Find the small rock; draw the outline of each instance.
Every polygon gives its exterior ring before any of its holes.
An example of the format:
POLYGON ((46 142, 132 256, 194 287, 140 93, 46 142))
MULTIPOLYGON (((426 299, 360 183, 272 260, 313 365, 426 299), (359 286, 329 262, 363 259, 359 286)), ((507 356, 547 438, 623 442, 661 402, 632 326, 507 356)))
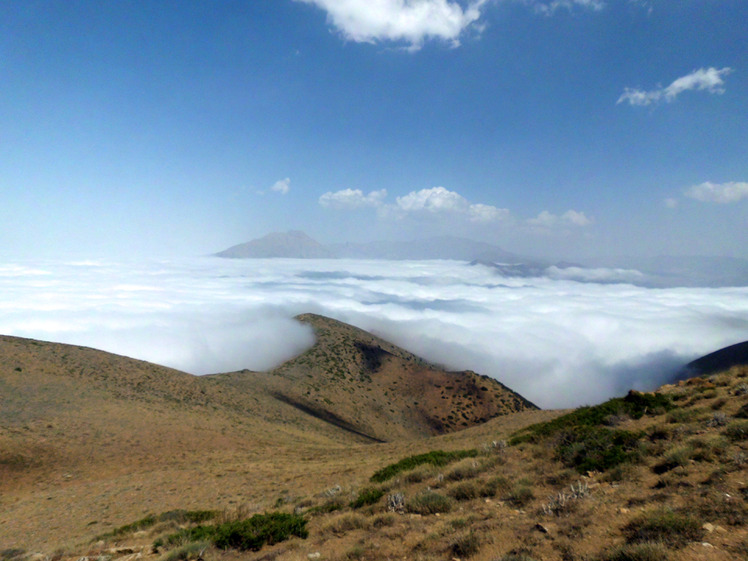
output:
POLYGON ((310 553, 307 555, 308 559, 320 559, 321 557, 321 553, 319 552, 312 552, 314 553, 310 553))
POLYGON ((714 530, 719 533, 726 533, 727 531, 726 529, 720 526, 715 526, 714 530))
POLYGON ((489 504, 493 501, 489 498, 486 498, 485 501, 486 504, 489 504))
POLYGON ((714 525, 713 525, 710 523, 704 523, 701 528, 710 533, 714 531, 715 529, 714 525))
POLYGON ((549 533, 548 529, 546 527, 539 523, 537 523, 534 528, 542 533, 547 534, 549 533))
POLYGON ((712 548, 715 547, 711 544, 707 542, 701 542, 701 545, 704 547, 708 548, 712 548))
POLYGON ((618 512, 622 514, 626 514, 630 512, 630 509, 622 507, 618 509, 618 512))

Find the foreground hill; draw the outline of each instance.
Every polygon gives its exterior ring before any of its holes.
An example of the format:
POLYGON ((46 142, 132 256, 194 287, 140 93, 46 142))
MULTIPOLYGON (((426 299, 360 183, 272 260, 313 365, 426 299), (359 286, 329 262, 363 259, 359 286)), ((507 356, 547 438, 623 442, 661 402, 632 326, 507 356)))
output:
MULTIPOLYGON (((378 560, 383 559, 503 561, 726 561, 748 558, 748 367, 734 367, 728 371, 667 386, 651 394, 630 392, 627 396, 568 412, 527 411, 500 417, 463 431, 418 440, 327 448, 296 455, 293 450, 266 449, 267 455, 283 454, 285 465, 271 476, 274 484, 263 499, 226 506, 227 481, 220 473, 206 473, 201 484, 213 487, 214 499, 195 504, 181 480, 165 483, 183 503, 165 511, 143 509, 141 516, 121 520, 118 527, 109 526, 93 541, 81 539, 59 542, 55 557, 60 561, 105 557, 114 561, 219 560, 378 560)), ((14 561, 31 560, 30 552, 7 548, 3 556, 14 561)), ((251 475, 255 460, 222 463, 224 473, 243 465, 251 475)), ((24 517, 15 518, 17 532, 4 535, 22 541, 24 517)), ((90 495, 70 495, 71 505, 90 504, 90 495)), ((154 473, 133 480, 130 485, 143 485, 154 473)), ((207 472, 216 459, 201 459, 207 472)), ((20 515, 12 497, 4 501, 20 515)))
POLYGON ((535 407, 496 382, 471 373, 447 373, 397 347, 353 327, 317 316, 302 316, 316 328, 320 341, 309 351, 268 373, 243 372, 199 377, 149 363, 83 347, 0 336, 0 546, 46 547, 67 536, 93 536, 124 520, 154 511, 210 505, 226 508, 240 504, 272 505, 281 492, 297 492, 309 470, 315 474, 313 483, 334 485, 341 472, 350 469, 349 461, 365 464, 373 459, 367 447, 380 440, 411 442, 413 438, 465 429, 503 413, 535 407))
POLYGON ((352 433, 365 436, 374 442, 435 435, 475 426, 495 417, 530 409, 538 409, 535 405, 495 380, 470 371, 448 372, 384 340, 362 330, 335 320, 312 314, 304 314, 296 318, 313 326, 317 342, 312 348, 267 374, 242 372, 218 376, 222 383, 241 388, 263 388, 268 394, 317 418, 326 420, 352 433))

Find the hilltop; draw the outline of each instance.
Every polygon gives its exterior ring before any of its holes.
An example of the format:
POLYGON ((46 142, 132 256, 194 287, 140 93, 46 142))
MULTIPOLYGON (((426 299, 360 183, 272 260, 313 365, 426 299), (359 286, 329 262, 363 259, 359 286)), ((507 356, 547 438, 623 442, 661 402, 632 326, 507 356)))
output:
POLYGON ((274 397, 311 415, 374 441, 381 441, 437 435, 474 426, 497 416, 538 408, 534 405, 496 380, 470 371, 449 372, 362 330, 335 320, 314 314, 304 314, 296 318, 314 328, 316 344, 304 353, 266 374, 243 372, 221 375, 219 380, 238 388, 261 388, 274 397))

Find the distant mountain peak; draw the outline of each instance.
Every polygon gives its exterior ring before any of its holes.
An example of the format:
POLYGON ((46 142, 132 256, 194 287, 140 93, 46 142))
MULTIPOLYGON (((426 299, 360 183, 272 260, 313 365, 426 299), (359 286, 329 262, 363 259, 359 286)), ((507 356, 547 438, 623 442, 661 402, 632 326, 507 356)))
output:
POLYGON ((228 258, 329 258, 334 256, 330 250, 301 231, 292 230, 285 232, 274 232, 242 244, 238 244, 216 254, 216 256, 228 258))

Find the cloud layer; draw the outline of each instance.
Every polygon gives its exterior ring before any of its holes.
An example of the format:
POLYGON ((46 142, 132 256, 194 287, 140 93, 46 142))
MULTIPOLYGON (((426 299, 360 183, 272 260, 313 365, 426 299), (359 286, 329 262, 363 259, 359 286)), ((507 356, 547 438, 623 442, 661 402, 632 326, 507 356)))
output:
POLYGON ((455 1, 445 0, 297 0, 319 7, 327 12, 328 20, 345 38, 352 41, 373 43, 381 41, 406 42, 412 50, 418 49, 427 39, 437 39, 447 41, 455 46, 459 45, 459 38, 466 30, 477 23, 481 16, 481 9, 487 0, 475 0, 461 4, 455 1))
POLYGON ((627 103, 633 106, 646 106, 662 102, 671 103, 682 93, 686 91, 704 91, 714 94, 724 94, 724 78, 734 70, 727 67, 720 69, 710 67, 696 70, 689 74, 676 79, 669 86, 648 91, 634 88, 625 88, 624 92, 619 98, 616 104, 627 103))
MULTIPOLYGON (((312 333, 291 319, 296 313, 315 312, 331 316, 374 332, 426 358, 454 369, 471 369, 495 377, 543 407, 560 407, 596 402, 634 387, 649 389, 661 384, 670 369, 700 355, 748 338, 748 288, 654 290, 627 285, 584 284, 560 278, 574 271, 560 271, 557 279, 503 278, 490 268, 446 261, 264 260, 227 260, 205 258, 165 263, 28 263, 0 266, 0 333, 85 345, 171 366, 196 374, 243 369, 266 370, 312 344, 312 333)), ((636 271, 619 270, 619 280, 636 277, 636 271)), ((609 281, 610 272, 602 271, 600 281, 609 281)))

